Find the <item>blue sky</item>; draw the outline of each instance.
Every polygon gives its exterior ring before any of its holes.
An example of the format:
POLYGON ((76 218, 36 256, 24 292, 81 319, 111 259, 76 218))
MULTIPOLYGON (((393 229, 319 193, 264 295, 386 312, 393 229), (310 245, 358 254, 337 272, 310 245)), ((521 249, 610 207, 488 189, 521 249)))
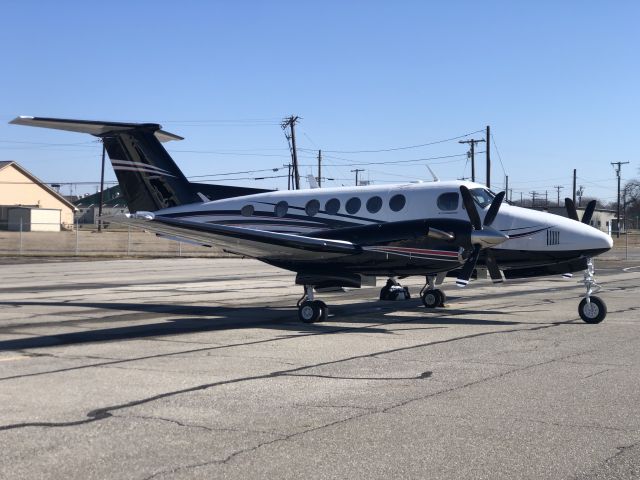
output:
MULTIPOLYGON (((573 167, 586 194, 610 201, 615 199, 615 174, 610 162, 625 161, 623 180, 639 176, 637 146, 640 106, 639 3, 630 1, 443 2, 429 1, 229 1, 45 2, 3 1, 0 31, 4 68, 0 80, 0 160, 16 160, 46 182, 76 182, 74 192, 95 192, 99 174, 100 145, 87 135, 6 125, 16 114, 128 121, 155 121, 186 139, 165 145, 187 176, 207 176, 234 184, 286 189, 286 178, 244 179, 287 174, 281 167, 288 162, 288 149, 279 121, 292 113, 302 117, 297 133, 302 165, 314 165, 317 148, 325 151, 323 175, 337 179, 325 185, 353 185, 353 168, 364 168, 363 177, 377 183, 431 178, 424 165, 428 163, 443 180, 470 176, 465 147, 455 140, 424 147, 373 153, 345 153, 416 145, 456 137, 491 126, 497 148, 493 148, 492 188, 499 191, 506 171, 515 198, 534 190, 555 198, 554 184, 565 186, 561 196, 570 195, 573 167)), ((477 179, 485 181, 484 154, 478 156, 477 179)), ((108 168, 107 180, 116 178, 108 168)))

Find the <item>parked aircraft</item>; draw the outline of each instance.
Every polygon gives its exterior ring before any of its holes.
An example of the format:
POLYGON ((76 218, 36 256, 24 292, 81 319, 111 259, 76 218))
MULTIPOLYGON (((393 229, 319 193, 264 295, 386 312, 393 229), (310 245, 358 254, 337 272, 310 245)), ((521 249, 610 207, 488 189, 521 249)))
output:
MULTIPOLYGON (((600 289, 595 280, 592 258, 612 248, 612 238, 589 225, 594 205, 590 205, 580 222, 571 199, 566 200, 569 218, 518 207, 504 202, 504 191, 496 194, 480 184, 466 181, 440 181, 382 186, 377 185, 288 191, 273 191, 190 183, 160 143, 183 138, 163 131, 158 124, 123 123, 31 117, 18 117, 9 123, 89 133, 102 139, 130 211, 129 215, 108 220, 132 225, 172 239, 208 246, 217 245, 227 252, 253 258, 296 273, 296 284, 303 285, 304 293, 298 304, 298 317, 305 322, 325 321, 329 309, 325 303, 315 298, 315 289, 322 287, 358 287, 374 285, 376 277, 401 278, 414 275, 425 276, 426 283, 420 294, 425 308, 432 309, 445 305, 445 293, 438 287, 446 276, 455 276, 457 285, 464 288, 478 271, 485 268, 494 282, 499 283, 504 279, 525 278, 584 271, 585 294, 578 308, 580 317, 587 323, 599 323, 606 317, 606 304, 594 294, 600 289)), ((384 298, 390 293, 387 285, 380 295, 384 298)))

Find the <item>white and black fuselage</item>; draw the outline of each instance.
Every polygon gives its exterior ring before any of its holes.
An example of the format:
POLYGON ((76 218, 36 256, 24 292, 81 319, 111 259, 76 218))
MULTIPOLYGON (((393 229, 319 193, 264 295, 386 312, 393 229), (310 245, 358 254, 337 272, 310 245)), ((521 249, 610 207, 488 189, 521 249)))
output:
MULTIPOLYGON (((329 264, 326 258, 306 259, 276 258, 266 254, 262 260, 295 271, 317 271, 344 270, 373 275, 409 275, 433 273, 455 269, 460 262, 458 244, 420 234, 428 226, 463 235, 469 235, 468 216, 464 208, 459 189, 462 184, 471 191, 481 217, 485 216, 494 195, 482 185, 463 181, 438 181, 426 183, 311 189, 292 191, 276 191, 214 201, 178 206, 154 212, 155 218, 179 219, 195 223, 222 225, 288 234, 348 241, 361 245, 363 252, 358 256, 335 259, 329 264)), ((611 247, 611 238, 593 227, 558 215, 518 207, 504 203, 500 208, 492 227, 508 236, 508 240, 491 248, 493 256, 507 277, 518 276, 519 270, 539 267, 548 273, 565 273, 584 269, 583 259, 600 254, 611 247)), ((485 254, 480 255, 479 264, 484 264, 485 254)))

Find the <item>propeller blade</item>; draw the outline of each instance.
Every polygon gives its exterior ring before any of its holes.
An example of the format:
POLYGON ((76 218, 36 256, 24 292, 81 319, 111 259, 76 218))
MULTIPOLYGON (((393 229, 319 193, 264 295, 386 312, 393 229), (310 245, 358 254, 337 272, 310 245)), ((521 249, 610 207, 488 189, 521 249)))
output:
POLYGON ((499 268, 494 256, 490 253, 490 249, 487 254, 486 264, 491 278, 494 284, 503 283, 504 279, 501 271, 499 268))
POLYGON ((572 199, 570 198, 565 198, 565 209, 566 207, 568 217, 574 220, 579 221, 579 220, 576 208, 574 203, 572 199))
POLYGON ((481 247, 478 243, 474 247, 474 248, 472 253, 463 266, 462 270, 460 274, 456 280, 456 285, 459 287, 466 287, 472 274, 477 262, 480 253, 481 247))
POLYGON ((582 223, 586 224, 590 224, 592 217, 596 207, 596 200, 593 200, 588 203, 582 218, 582 223))
POLYGON ((502 203, 505 195, 504 190, 495 196, 487 213, 484 220, 484 226, 490 226, 494 221, 502 203))
POLYGON ((465 185, 460 185, 460 190, 462 197, 463 203, 469 217, 470 221, 473 226, 474 230, 481 230, 482 226, 480 218, 471 194, 469 190, 465 185))

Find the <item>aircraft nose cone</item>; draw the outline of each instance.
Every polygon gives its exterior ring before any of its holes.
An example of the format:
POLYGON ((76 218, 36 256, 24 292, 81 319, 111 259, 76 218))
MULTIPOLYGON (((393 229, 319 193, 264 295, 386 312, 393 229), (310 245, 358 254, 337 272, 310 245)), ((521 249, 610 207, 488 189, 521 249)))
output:
POLYGON ((605 233, 595 229, 592 229, 590 241, 593 245, 593 249, 603 249, 610 250, 613 246, 613 240, 611 236, 605 233))

